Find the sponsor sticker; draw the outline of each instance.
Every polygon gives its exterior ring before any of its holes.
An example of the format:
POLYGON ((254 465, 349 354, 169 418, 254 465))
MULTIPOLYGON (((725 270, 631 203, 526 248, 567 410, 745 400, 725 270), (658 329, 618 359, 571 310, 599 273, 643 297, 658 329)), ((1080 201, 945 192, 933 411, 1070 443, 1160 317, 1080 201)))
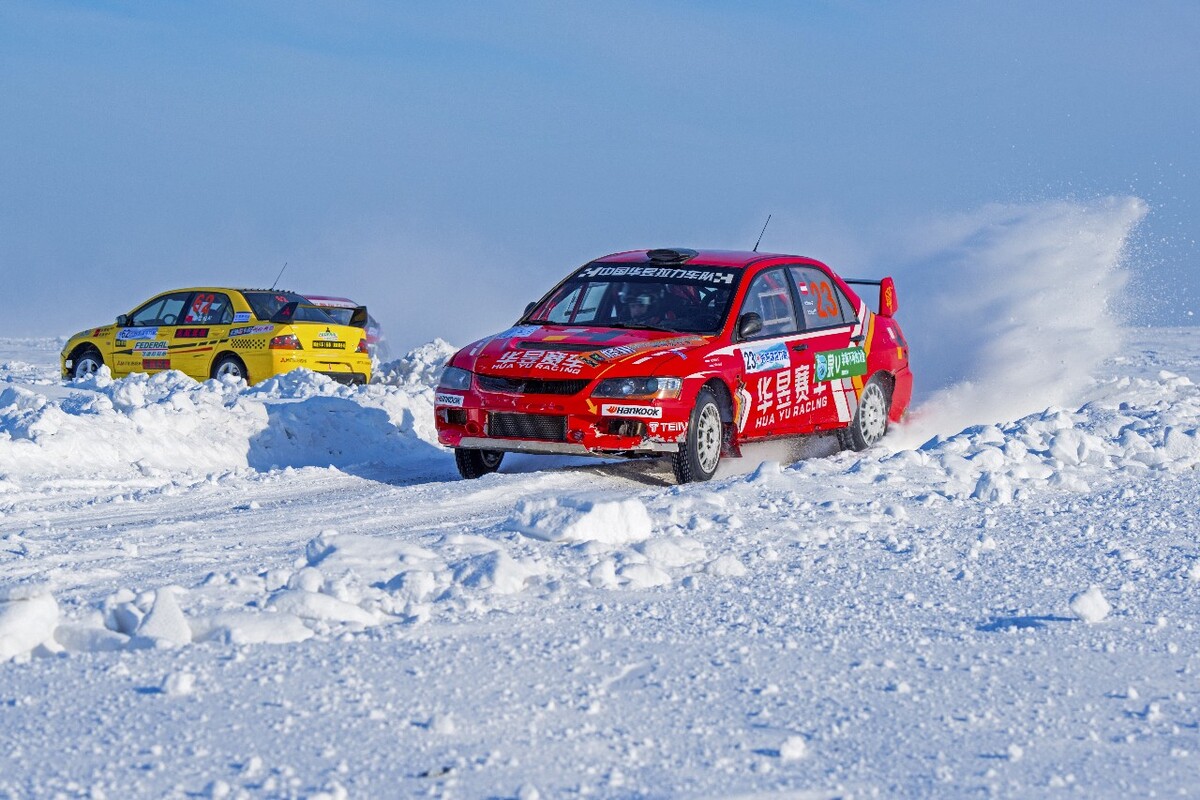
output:
POLYGON ((699 269, 683 267, 668 267, 613 264, 615 265, 594 265, 580 270, 575 276, 582 278, 609 277, 628 277, 661 278, 679 282, 708 284, 709 285, 731 285, 735 282, 736 274, 733 270, 715 269, 699 269))
POLYGON ((190 338, 197 339, 206 338, 209 332, 209 328, 178 328, 175 333, 175 338, 190 338))
POLYGON ((592 366, 596 366, 604 362, 629 356, 647 351, 664 351, 675 350, 700 344, 704 342, 702 338, 695 336, 682 336, 665 339, 650 340, 611 347, 595 351, 581 356, 582 361, 592 366))
POLYGON ((339 338, 336 333, 332 333, 334 332, 327 330, 317 334, 317 338, 321 340, 330 341, 339 341, 339 338))
POLYGON ((151 339, 155 339, 158 334, 158 327, 129 327, 127 328, 122 328, 117 335, 117 341, 125 341, 151 339))
POLYGON ((234 324, 249 322, 251 318, 251 312, 235 312, 233 319, 234 324))
POLYGON ((136 353, 166 353, 168 350, 168 343, 165 341, 143 341, 135 344, 132 350, 136 353))
POLYGON ((494 338, 521 338, 530 336, 540 330, 540 326, 532 325, 515 326, 496 335, 494 338))
POLYGON ((142 363, 143 369, 146 370, 167 370, 171 368, 171 364, 170 359, 160 358, 145 358, 142 363))
POLYGON ((260 325, 251 327, 235 328, 231 329, 228 334, 231 338, 235 337, 269 333, 273 331, 275 327, 274 325, 260 325))
POLYGON ((462 407, 464 403, 464 396, 445 393, 435 393, 435 405, 458 407, 462 407))
POLYGON ((662 418, 663 414, 663 409, 659 407, 639 405, 605 404, 601 408, 601 416, 633 417, 640 417, 656 419, 662 418))
POLYGON ((865 351, 860 348, 847 348, 843 349, 817 353, 815 357, 816 364, 815 377, 816 382, 827 382, 867 374, 867 364, 865 351))
POLYGON ((790 367, 790 358, 787 344, 782 341, 768 346, 755 348, 743 348, 741 351, 746 373, 752 373, 778 370, 790 367))

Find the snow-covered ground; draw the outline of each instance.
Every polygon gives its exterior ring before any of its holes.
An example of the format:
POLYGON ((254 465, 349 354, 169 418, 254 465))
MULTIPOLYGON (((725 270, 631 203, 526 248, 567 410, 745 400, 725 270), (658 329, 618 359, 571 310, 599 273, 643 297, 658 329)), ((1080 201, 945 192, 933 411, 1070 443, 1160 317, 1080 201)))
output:
MULTIPOLYGON (((432 432, 432 384, 450 347, 437 341, 384 368, 381 383, 351 388, 298 372, 249 388, 166 375, 62 384, 57 372, 58 339, 0 341, 0 797, 721 797, 1136 796, 1196 793, 1200 780, 1200 329, 1117 329, 1105 316, 999 329, 976 349, 975 372, 929 384, 912 423, 866 454, 836 453, 828 439, 754 448, 708 483, 674 487, 668 464, 508 456, 499 474, 464 483, 432 432)), ((1084 237, 1097 280, 1109 274, 1136 210, 1124 206, 1099 225, 1120 235, 1084 237)), ((938 323, 901 309, 915 351, 938 323)), ((1020 256, 1034 273, 1062 254, 1039 257, 1024 224, 1020 256)), ((973 237, 976 255, 1008 249, 1010 237, 973 237)), ((1010 312, 1024 307, 1003 299, 1009 276, 983 289, 1010 312)))
POLYGON ((1200 769, 1200 544, 1197 540, 1200 329, 1132 331, 1120 355, 1105 362, 1085 404, 933 439, 917 449, 810 457, 789 465, 744 458, 737 473, 704 485, 671 486, 666 464, 510 459, 503 473, 470 483, 456 481, 451 457, 432 445, 430 388, 424 379, 348 389, 316 376, 288 376, 250 390, 165 375, 62 386, 55 373, 56 340, 0 342, 0 568, 5 602, 0 611, 0 796, 98 795, 405 796, 775 796, 1025 794, 1058 787, 1088 795, 1193 792, 1200 769))

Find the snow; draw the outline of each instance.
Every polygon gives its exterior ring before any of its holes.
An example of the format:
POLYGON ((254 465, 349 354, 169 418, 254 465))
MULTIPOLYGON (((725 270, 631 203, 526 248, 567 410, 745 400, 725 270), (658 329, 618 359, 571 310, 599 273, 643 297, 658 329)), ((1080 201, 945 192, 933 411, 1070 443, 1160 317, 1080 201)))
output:
MULTIPOLYGON (((967 272, 988 314, 1028 318, 1019 284, 1033 275, 1089 280, 1088 311, 1032 333, 1014 322, 950 354, 909 288, 900 300, 922 383, 913 422, 867 453, 835 453, 827 439, 750 448, 709 483, 674 486, 668 464, 508 456, 498 474, 463 483, 432 432, 432 383, 452 347, 437 341, 383 367, 381 383, 346 388, 311 373, 292 373, 253 388, 166 375, 60 383, 55 339, 0 341, 0 745, 0 796, 352 797, 369 796, 621 797, 1035 795, 1121 796, 1193 792, 1200 749, 1200 519, 1200 329, 1118 329, 1099 294, 1121 284, 1120 241, 1142 211, 1133 201, 1089 208, 1057 205, 990 211, 948 229, 946 259, 984 257, 990 269, 967 272), (1072 368, 1055 371, 1034 357, 1030 382, 1010 370, 1012 353, 1058 335, 1072 368)), ((953 281, 928 308, 962 299, 953 281)))

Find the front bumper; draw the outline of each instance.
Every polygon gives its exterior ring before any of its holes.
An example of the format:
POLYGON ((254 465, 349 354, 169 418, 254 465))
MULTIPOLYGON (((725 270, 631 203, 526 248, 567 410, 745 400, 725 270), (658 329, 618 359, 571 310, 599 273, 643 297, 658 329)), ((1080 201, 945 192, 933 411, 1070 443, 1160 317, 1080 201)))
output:
POLYGON ((439 442, 448 447, 531 453, 609 457, 616 456, 650 456, 678 452, 686 437, 686 428, 691 408, 679 400, 642 400, 625 402, 582 396, 566 397, 496 393, 478 391, 454 392, 439 389, 435 403, 435 421, 439 442))

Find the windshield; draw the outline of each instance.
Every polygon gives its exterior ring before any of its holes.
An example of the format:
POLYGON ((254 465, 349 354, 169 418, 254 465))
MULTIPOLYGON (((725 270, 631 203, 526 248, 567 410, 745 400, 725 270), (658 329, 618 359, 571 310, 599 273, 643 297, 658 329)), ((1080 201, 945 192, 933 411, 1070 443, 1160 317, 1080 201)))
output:
POLYGON ((298 304, 291 322, 309 322, 323 324, 338 324, 325 310, 312 304, 304 297, 293 292, 275 291, 244 291, 242 293, 257 319, 264 320, 271 320, 283 306, 294 302, 298 304))
POLYGON ((710 334, 719 331, 725 320, 739 275, 739 270, 689 265, 666 267, 641 263, 633 264, 606 263, 587 265, 540 301, 523 321, 530 323, 576 325, 619 328, 623 327, 710 334))

